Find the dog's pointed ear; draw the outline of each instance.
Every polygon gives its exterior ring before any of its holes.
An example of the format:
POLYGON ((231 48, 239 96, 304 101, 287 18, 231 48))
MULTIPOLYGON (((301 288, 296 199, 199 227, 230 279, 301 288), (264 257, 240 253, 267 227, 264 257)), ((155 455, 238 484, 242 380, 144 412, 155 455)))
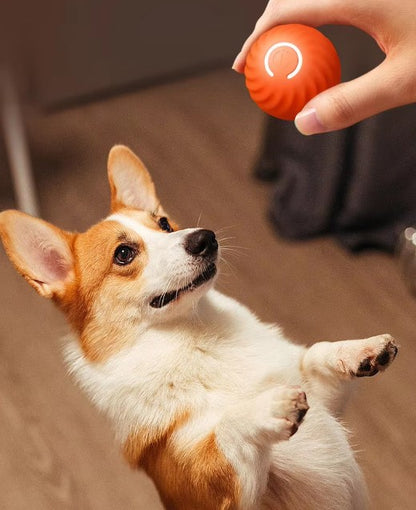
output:
POLYGON ((151 177, 143 162, 128 148, 122 145, 116 145, 111 149, 108 159, 108 175, 111 192, 111 211, 113 212, 122 207, 128 207, 153 212, 157 211, 160 204, 156 194, 155 187, 151 177))
POLYGON ((74 264, 71 246, 72 234, 65 232, 46 222, 18 211, 10 210, 0 213, 0 236, 7 254, 18 271, 39 294, 46 298, 58 297, 64 293, 67 286, 74 279, 74 264))

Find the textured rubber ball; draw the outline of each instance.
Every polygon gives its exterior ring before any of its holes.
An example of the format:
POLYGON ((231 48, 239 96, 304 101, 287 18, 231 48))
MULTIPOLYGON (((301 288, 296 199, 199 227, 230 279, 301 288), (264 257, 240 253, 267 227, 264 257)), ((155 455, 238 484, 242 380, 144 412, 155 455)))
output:
POLYGON ((244 73, 246 78, 246 85, 253 100, 263 111, 275 117, 285 120, 293 120, 311 98, 319 93, 339 83, 341 78, 341 68, 338 55, 331 41, 320 32, 312 27, 298 24, 289 24, 274 27, 261 35, 252 45, 247 56, 244 73))

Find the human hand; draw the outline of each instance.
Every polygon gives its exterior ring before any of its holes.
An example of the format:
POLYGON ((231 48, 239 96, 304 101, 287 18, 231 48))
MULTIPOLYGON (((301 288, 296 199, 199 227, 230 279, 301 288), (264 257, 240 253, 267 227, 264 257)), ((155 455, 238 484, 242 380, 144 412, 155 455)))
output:
POLYGON ((244 71, 246 57, 251 45, 262 33, 276 25, 291 23, 299 23, 315 27, 327 24, 352 25, 366 32, 374 38, 387 57, 380 65, 366 74, 346 83, 342 83, 319 94, 306 104, 302 111, 296 116, 295 125, 300 132, 307 135, 331 131, 347 127, 359 121, 391 108, 411 103, 416 101, 416 0, 402 0, 398 2, 390 0, 270 0, 267 7, 257 22, 253 32, 245 42, 233 65, 233 69, 240 73, 244 71))

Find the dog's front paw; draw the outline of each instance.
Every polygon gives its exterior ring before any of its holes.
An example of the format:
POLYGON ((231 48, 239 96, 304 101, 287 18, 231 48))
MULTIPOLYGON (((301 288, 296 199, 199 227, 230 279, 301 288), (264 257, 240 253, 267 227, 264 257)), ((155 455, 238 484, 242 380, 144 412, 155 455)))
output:
POLYGON ((288 439, 297 431, 309 408, 305 393, 298 387, 282 387, 266 393, 266 402, 264 402, 266 408, 262 410, 267 412, 263 416, 263 423, 260 424, 262 431, 270 441, 275 442, 288 439))
POLYGON ((369 338, 364 340, 354 341, 350 348, 342 349, 342 355, 338 362, 339 367, 342 372, 357 377, 374 376, 380 371, 385 370, 392 362, 395 358, 398 352, 398 347, 393 337, 387 333, 369 338))

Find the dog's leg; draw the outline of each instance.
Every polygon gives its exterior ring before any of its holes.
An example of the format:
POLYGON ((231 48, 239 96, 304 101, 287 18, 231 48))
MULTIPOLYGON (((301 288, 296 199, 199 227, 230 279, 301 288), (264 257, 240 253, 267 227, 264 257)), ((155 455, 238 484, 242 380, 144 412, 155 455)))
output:
POLYGON ((314 393, 332 409, 336 410, 345 386, 344 382, 357 377, 372 376, 386 369, 396 357, 398 350, 395 340, 389 334, 383 334, 366 339, 331 342, 318 342, 305 351, 301 365, 302 371, 308 380, 314 393))
POLYGON ((263 393, 257 397, 230 409, 220 421, 216 428, 216 442, 236 472, 238 477, 240 490, 240 509, 260 509, 260 501, 266 490, 271 459, 270 458, 272 445, 278 442, 287 440, 296 432, 308 409, 305 393, 298 387, 281 387, 263 393))
POLYGON ((304 392, 297 387, 278 387, 224 409, 206 407, 205 413, 199 413, 178 428, 168 428, 162 436, 159 432, 152 436, 152 431, 142 430, 130 436, 124 445, 124 453, 132 466, 140 466, 151 476, 157 487, 165 508, 179 510, 257 510, 261 507, 260 502, 266 490, 271 461, 272 445, 280 441, 288 440, 297 430, 308 408, 304 392))

